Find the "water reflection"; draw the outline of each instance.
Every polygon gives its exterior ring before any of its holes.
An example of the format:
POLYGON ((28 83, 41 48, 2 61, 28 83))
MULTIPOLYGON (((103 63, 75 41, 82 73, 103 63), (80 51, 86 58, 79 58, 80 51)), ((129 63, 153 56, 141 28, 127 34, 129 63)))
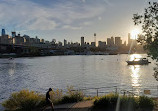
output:
POLYGON ((141 84, 140 83, 140 65, 132 65, 134 66, 130 66, 132 67, 130 68, 132 73, 131 74, 131 78, 132 76, 131 81, 132 84, 131 84, 133 88, 132 88, 134 93, 139 95, 140 93, 141 84))
POLYGON ((140 66, 138 65, 135 65, 131 66, 132 75, 131 73, 132 81, 132 85, 133 87, 137 87, 140 86, 139 80, 140 76, 139 72, 140 68, 140 66))
POLYGON ((8 74, 11 76, 13 76, 15 72, 16 66, 17 65, 13 62, 9 64, 8 67, 8 74))

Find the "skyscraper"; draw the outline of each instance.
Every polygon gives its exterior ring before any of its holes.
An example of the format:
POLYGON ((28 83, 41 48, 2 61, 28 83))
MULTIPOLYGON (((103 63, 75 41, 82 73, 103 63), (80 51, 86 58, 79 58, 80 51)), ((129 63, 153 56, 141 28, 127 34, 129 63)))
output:
POLYGON ((110 46, 111 46, 111 39, 109 38, 107 38, 107 45, 110 46))
POLYGON ((111 37, 111 44, 113 47, 114 43, 114 37, 111 37))
POLYGON ((114 46, 114 38, 112 36, 111 38, 107 38, 107 45, 110 46, 114 46))
POLYGON ((81 45, 83 48, 84 44, 84 37, 81 37, 81 45))
POLYGON ((67 46, 67 40, 64 39, 64 46, 67 46))
POLYGON ((7 35, 5 33, 5 29, 2 29, 2 33, 1 34, 2 36, 7 35))
POLYGON ((121 46, 122 42, 121 37, 115 37, 115 45, 117 46, 121 46))

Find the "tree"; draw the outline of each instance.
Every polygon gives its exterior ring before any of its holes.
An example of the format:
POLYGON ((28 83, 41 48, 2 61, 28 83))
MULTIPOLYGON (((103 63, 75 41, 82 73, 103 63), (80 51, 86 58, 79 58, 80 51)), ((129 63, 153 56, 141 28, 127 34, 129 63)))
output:
POLYGON ((148 51, 148 55, 153 59, 156 59, 158 62, 158 2, 152 2, 154 3, 149 2, 149 6, 144 10, 144 14, 138 15, 140 14, 134 14, 133 18, 135 25, 141 25, 142 27, 142 32, 143 30, 142 35, 144 36, 139 36, 138 40, 137 41, 142 44, 144 45, 144 49, 148 51))
MULTIPOLYGON (((154 3, 149 2, 149 6, 144 10, 144 14, 140 15, 138 14, 134 14, 133 18, 135 25, 140 25, 142 26, 142 30, 143 32, 141 37, 140 35, 137 41, 142 44, 144 45, 144 49, 148 51, 148 55, 153 59, 156 59, 158 63, 158 2, 152 2, 154 3)), ((158 82, 158 67, 156 67, 155 66, 154 71, 155 71, 154 76, 158 82)), ((158 64, 156 65, 158 66, 158 64)))

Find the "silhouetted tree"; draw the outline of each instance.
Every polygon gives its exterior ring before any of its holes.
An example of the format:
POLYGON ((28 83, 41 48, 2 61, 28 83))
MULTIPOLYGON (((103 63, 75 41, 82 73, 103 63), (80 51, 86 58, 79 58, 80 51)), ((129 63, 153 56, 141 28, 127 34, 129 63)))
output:
MULTIPOLYGON (((144 36, 139 36, 138 40, 137 41, 144 45, 144 49, 148 51, 148 55, 153 59, 156 59, 158 62, 158 2, 149 2, 149 6, 146 8, 145 9, 143 14, 134 14, 133 18, 135 25, 141 25, 142 27, 142 32, 143 30, 142 35, 144 36)), ((153 69, 155 70, 154 76, 158 82, 158 67, 157 67, 153 69)))
POLYGON ((151 56, 152 59, 156 59, 158 62, 158 2, 152 2, 154 3, 149 2, 149 6, 144 10, 144 14, 140 15, 138 14, 134 14, 133 18, 135 25, 141 25, 142 27, 143 34, 142 32, 142 35, 144 36, 139 36, 138 41, 139 42, 144 45, 145 50, 148 50, 148 55, 151 56))

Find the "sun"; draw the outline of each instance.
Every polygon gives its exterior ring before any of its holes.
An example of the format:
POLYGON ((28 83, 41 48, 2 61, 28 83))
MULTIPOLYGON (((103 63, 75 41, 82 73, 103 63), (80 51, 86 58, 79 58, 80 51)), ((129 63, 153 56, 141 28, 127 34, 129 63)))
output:
POLYGON ((135 29, 131 31, 131 39, 137 39, 138 38, 138 34, 140 34, 140 31, 137 29, 135 29))

